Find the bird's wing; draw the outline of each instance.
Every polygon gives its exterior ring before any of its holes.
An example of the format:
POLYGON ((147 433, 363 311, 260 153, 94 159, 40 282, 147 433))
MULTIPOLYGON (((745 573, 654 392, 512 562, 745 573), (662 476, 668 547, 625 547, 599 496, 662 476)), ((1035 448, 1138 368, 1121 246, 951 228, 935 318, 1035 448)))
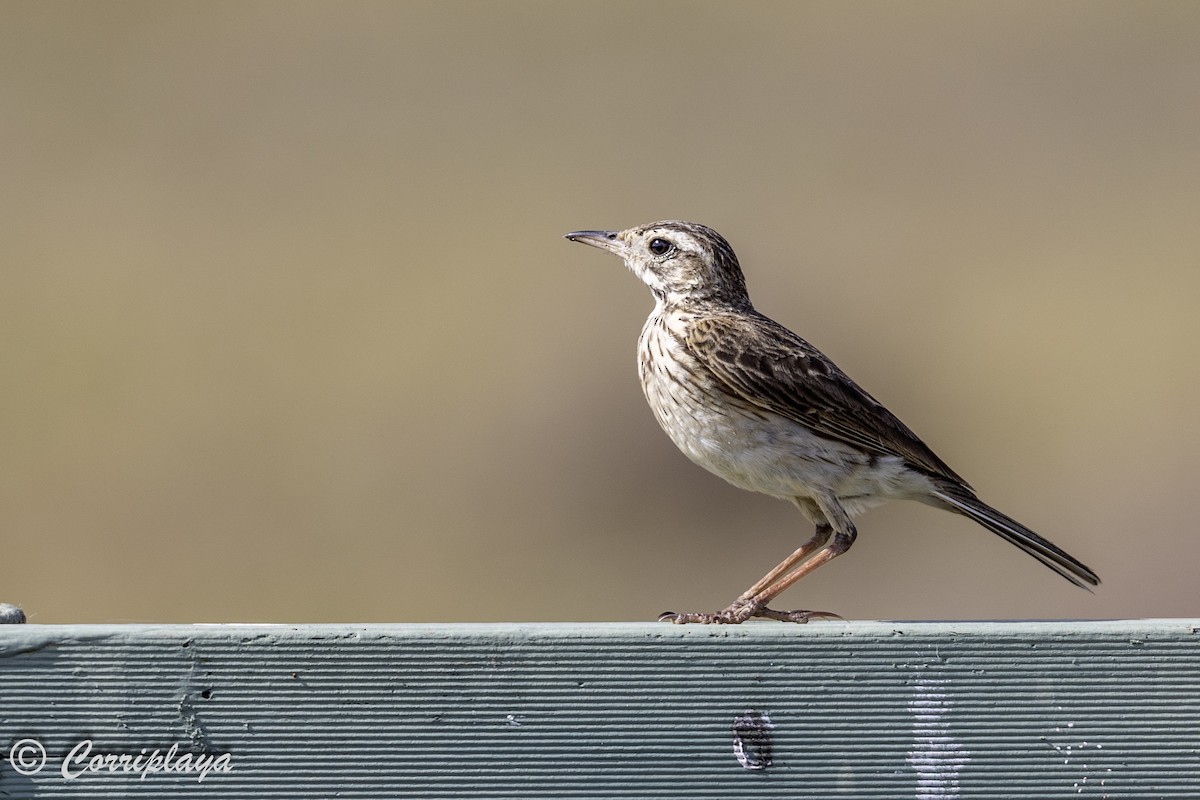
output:
POLYGON ((967 486, 965 482, 906 426, 809 343, 771 319, 756 313, 708 315, 691 323, 683 340, 687 349, 723 383, 728 393, 807 427, 822 436, 862 448, 872 454, 900 456, 920 471, 967 486))

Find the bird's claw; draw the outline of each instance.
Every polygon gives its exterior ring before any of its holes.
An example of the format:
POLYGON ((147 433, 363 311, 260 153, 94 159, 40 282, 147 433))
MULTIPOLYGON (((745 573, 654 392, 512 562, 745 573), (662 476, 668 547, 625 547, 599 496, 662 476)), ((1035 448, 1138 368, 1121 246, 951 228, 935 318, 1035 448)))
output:
POLYGON ((839 615, 830 612, 810 610, 776 611, 763 605, 751 603, 736 603, 721 611, 714 613, 694 613, 664 612, 658 616, 658 620, 679 624, 695 623, 700 624, 738 624, 755 617, 803 624, 812 619, 844 619, 839 615))
POLYGON ((812 610, 779 611, 763 607, 755 616, 800 624, 804 624, 813 619, 828 619, 845 620, 840 615, 831 612, 812 610))

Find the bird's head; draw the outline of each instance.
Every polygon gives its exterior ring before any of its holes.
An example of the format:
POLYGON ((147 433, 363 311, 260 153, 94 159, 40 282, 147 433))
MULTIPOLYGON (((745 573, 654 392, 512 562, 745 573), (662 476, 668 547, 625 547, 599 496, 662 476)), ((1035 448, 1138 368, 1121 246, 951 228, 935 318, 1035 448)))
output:
POLYGON ((734 252, 726 240, 714 230, 699 224, 680 221, 661 221, 620 231, 578 231, 566 234, 565 238, 607 250, 621 257, 629 268, 649 287, 658 301, 669 305, 707 302, 739 307, 750 307, 743 275, 734 252))

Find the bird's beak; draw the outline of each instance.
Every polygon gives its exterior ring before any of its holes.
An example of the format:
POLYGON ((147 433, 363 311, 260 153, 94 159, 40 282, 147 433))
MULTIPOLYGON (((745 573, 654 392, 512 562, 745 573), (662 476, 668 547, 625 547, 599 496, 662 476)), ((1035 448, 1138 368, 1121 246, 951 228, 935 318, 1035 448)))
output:
POLYGON ((564 238, 609 251, 622 257, 625 255, 626 245, 619 237, 617 231, 589 230, 591 231, 577 231, 565 234, 564 238))

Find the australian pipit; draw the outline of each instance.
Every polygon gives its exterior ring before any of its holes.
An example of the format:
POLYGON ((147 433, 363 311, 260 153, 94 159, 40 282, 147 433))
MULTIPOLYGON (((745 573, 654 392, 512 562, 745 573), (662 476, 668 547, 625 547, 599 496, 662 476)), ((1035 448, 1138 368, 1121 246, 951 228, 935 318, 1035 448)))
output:
POLYGON ((849 549, 857 536, 851 516, 892 498, 910 499, 968 516, 1078 586, 1099 585, 1099 578, 1092 570, 1044 538, 978 499, 972 488, 910 430, 810 343, 753 309, 736 255, 722 236, 703 225, 666 220, 622 231, 577 231, 565 238, 614 252, 650 288, 656 303, 642 330, 638 346, 639 375, 645 396, 662 429, 692 461, 739 487, 792 501, 817 527, 814 535, 725 609, 715 613, 667 613, 660 617, 674 622, 739 623, 756 616, 804 623, 828 612, 771 610, 767 604, 799 579, 849 549))

